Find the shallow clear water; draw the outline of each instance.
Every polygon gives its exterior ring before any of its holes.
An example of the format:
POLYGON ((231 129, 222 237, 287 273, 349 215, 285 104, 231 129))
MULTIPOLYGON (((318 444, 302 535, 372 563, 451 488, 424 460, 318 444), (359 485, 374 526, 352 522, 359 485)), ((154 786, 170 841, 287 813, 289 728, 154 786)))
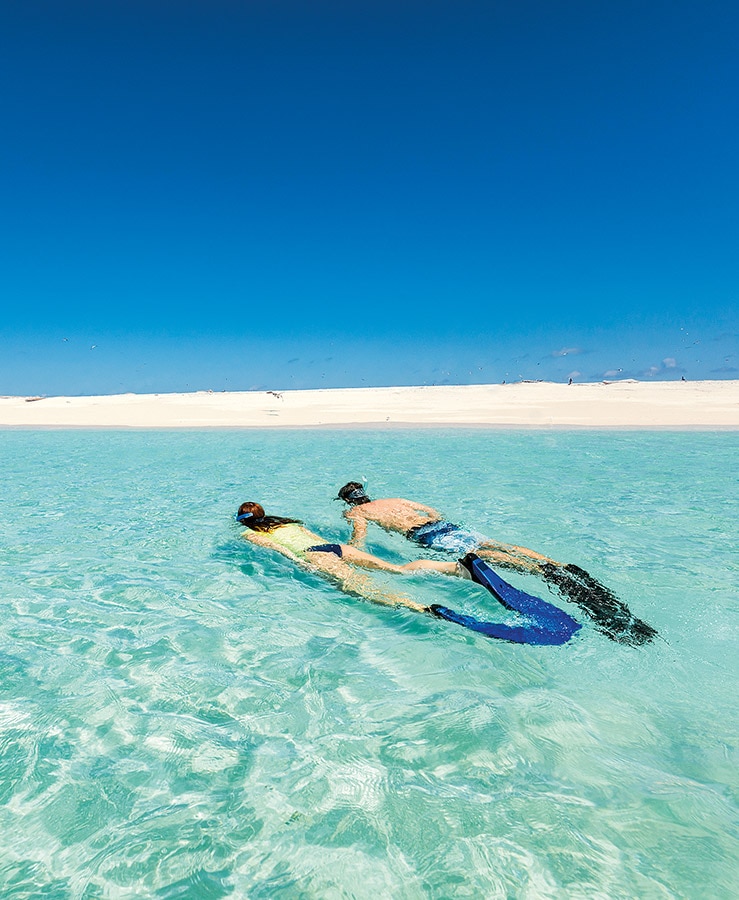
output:
MULTIPOLYGON (((734 897, 737 880, 737 484, 739 433, 366 430, 239 432, 0 431, 0 831, 0 885, 3 897, 90 898, 348 897, 601 898, 734 897), (345 538, 340 505, 330 500, 342 482, 365 477, 374 496, 412 496, 485 533, 582 566, 612 588, 662 635, 652 646, 635 649, 612 643, 588 625, 564 648, 528 647, 495 642, 444 622, 347 598, 322 580, 242 541, 231 517, 242 499, 260 499, 270 512, 300 517, 330 541, 345 538)), ((492 614, 487 595, 465 582, 417 574, 402 583, 417 599, 492 614)), ((409 543, 376 530, 369 548, 396 560, 416 552, 409 543)), ((509 580, 551 599, 542 583, 509 575, 509 580)))

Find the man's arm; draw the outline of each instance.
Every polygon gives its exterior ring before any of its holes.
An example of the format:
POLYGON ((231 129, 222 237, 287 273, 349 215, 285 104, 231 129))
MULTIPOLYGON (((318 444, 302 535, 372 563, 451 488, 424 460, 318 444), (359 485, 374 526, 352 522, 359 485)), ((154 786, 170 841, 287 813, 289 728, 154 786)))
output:
POLYGON ((364 544, 368 528, 367 521, 363 516, 359 515, 355 509, 351 509, 344 512, 345 517, 350 524, 352 529, 352 533, 348 542, 351 546, 362 547, 364 544))

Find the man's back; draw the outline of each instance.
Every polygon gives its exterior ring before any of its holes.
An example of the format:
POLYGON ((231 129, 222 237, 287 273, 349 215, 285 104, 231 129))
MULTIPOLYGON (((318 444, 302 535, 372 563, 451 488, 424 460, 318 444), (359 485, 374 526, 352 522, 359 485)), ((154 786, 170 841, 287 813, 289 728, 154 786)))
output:
POLYGON ((434 509, 419 503, 402 498, 382 498, 350 507, 344 514, 353 527, 354 531, 351 542, 354 543, 363 540, 366 530, 366 523, 371 521, 390 531, 406 533, 411 529, 441 518, 440 513, 434 509))

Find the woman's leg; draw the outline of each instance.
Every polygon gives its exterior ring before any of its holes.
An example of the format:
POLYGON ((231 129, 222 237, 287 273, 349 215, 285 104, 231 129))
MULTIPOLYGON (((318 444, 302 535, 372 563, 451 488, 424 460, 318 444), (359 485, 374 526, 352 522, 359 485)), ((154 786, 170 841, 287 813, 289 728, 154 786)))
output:
MULTIPOLYGON (((355 595, 379 604, 391 606, 404 606, 416 612, 428 613, 428 608, 405 596, 383 590, 346 560, 331 552, 314 551, 309 554, 306 560, 311 567, 317 569, 337 582, 344 592, 355 595)), ((401 573, 402 568, 387 564, 375 557, 369 557, 384 565, 374 565, 369 567, 401 573)), ((353 548, 348 548, 364 556, 371 556, 353 548)), ((345 545, 342 545, 343 554, 345 545)))

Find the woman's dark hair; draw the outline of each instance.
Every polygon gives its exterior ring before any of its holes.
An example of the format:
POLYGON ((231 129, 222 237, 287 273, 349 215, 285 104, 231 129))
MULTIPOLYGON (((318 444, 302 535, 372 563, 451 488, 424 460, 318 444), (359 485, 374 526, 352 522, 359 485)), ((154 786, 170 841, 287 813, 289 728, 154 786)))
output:
POLYGON ((268 532, 281 525, 290 524, 303 524, 301 520, 276 516, 267 516, 262 506, 257 503, 248 501, 241 504, 238 510, 236 518, 242 524, 251 530, 258 532, 268 532))

